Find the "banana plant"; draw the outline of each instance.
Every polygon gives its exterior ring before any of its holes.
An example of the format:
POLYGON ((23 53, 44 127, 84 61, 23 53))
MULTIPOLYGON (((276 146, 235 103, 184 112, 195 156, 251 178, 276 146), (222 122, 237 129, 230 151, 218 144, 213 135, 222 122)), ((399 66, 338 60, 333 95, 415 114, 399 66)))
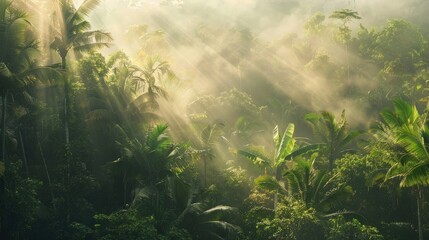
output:
POLYGON ((270 153, 266 152, 264 146, 256 146, 252 145, 242 149, 238 149, 237 153, 243 156, 252 160, 254 164, 264 167, 265 173, 274 176, 277 180, 281 180, 283 170, 287 161, 291 160, 296 157, 303 154, 308 153, 314 152, 320 149, 323 146, 320 144, 314 144, 302 146, 298 146, 296 143, 296 140, 293 135, 295 129, 295 125, 291 123, 287 127, 283 134, 281 136, 279 132, 279 127, 276 125, 273 130, 273 140, 275 147, 274 152, 270 153))
POLYGON ((274 151, 271 153, 266 152, 263 146, 250 146, 246 148, 240 149, 236 152, 240 155, 252 160, 254 164, 264 167, 265 174, 257 178, 255 182, 259 187, 270 190, 275 190, 276 192, 274 199, 274 208, 276 208, 277 196, 277 192, 281 192, 283 187, 282 178, 282 174, 287 162, 298 156, 308 153, 317 152, 322 146, 321 144, 314 144, 302 146, 298 146, 297 142, 293 135, 295 130, 295 125, 290 122, 281 136, 280 134, 278 125, 274 126, 273 133, 274 151))

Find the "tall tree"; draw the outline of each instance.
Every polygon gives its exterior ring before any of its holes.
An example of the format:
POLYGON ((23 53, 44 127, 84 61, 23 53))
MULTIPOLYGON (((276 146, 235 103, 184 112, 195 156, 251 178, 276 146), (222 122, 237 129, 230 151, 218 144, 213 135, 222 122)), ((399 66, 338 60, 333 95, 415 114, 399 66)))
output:
POLYGON ((347 26, 348 22, 349 22, 354 19, 354 20, 361 19, 357 12, 350 9, 341 9, 343 10, 338 10, 333 12, 330 18, 338 19, 342 21, 342 25, 339 29, 339 37, 338 35, 339 40, 345 44, 346 48, 347 73, 347 80, 349 80, 350 76, 350 68, 348 52, 349 50, 349 42, 351 38, 351 29, 347 26))
MULTIPOLYGON (((14 95, 18 93, 22 93, 29 84, 35 82, 37 73, 35 65, 35 56, 37 45, 33 38, 29 22, 25 18, 26 14, 12 4, 14 1, 4 0, 0 2, 0 80, 1 102, 2 106, 1 115, 1 126, 2 132, 1 149, 2 153, 0 162, 4 171, 8 171, 10 167, 10 163, 7 152, 6 145, 6 141, 8 128, 7 123, 8 108, 11 104, 9 102, 14 100, 14 95)), ((0 181, 0 197, 2 200, 0 204, 1 220, 1 228, 0 235, 6 238, 12 238, 9 234, 8 227, 12 228, 14 224, 12 220, 8 221, 5 208, 6 202, 6 191, 9 186, 5 175, 2 174, 0 181)))
MULTIPOLYGON (((59 0, 59 7, 61 14, 59 24, 54 28, 55 32, 55 38, 50 47, 58 53, 61 59, 61 67, 65 72, 67 69, 67 59, 68 53, 72 50, 76 53, 85 52, 109 46, 109 43, 112 39, 109 33, 98 30, 90 30, 91 26, 89 22, 85 20, 89 13, 99 4, 100 0, 85 0, 77 9, 74 5, 73 1, 69 0, 59 0)), ((65 73, 64 80, 64 123, 66 144, 69 144, 69 119, 70 86, 68 75, 65 73)))
POLYGON ((2 161, 6 161, 6 123, 8 100, 10 100, 11 94, 22 91, 23 88, 36 80, 35 75, 35 62, 34 55, 37 51, 37 46, 35 41, 31 35, 30 24, 25 18, 25 13, 16 8, 12 5, 12 1, 0 1, 0 45, 3 46, 0 50, 0 83, 2 106, 2 161))
POLYGON ((169 63, 165 61, 158 57, 149 57, 146 61, 143 67, 131 66, 129 70, 130 70, 132 83, 134 86, 133 92, 138 96, 133 100, 133 105, 138 108, 142 106, 148 107, 152 110, 158 109, 158 105, 157 98, 162 97, 167 98, 167 92, 160 85, 166 80, 170 80, 176 77, 172 71, 171 71, 169 63))

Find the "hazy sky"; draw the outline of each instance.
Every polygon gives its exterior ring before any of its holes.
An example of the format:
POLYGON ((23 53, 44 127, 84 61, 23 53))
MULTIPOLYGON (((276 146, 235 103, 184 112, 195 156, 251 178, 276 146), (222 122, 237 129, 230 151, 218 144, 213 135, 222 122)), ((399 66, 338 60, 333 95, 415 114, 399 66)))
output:
POLYGON ((221 26, 233 27, 238 26, 249 28, 258 37, 270 40, 282 37, 287 32, 299 32, 302 28, 302 24, 311 16, 317 12, 321 12, 328 16, 335 10, 346 8, 351 8, 359 12, 362 19, 360 23, 371 26, 383 25, 390 18, 406 18, 416 22, 429 22, 429 1, 421 0, 398 0, 394 1, 382 0, 208 0, 104 0, 91 16, 91 21, 94 27, 110 31, 119 42, 128 27, 133 24, 147 24, 155 29, 160 28, 166 30, 180 31, 180 35, 189 35, 195 26, 202 24, 217 24, 221 26))
MULTIPOLYGON (((195 40, 195 27, 202 25, 208 25, 219 26, 226 29, 236 27, 242 27, 250 29, 254 36, 265 42, 274 42, 289 33, 302 33, 303 24, 315 13, 320 12, 328 16, 335 10, 346 8, 350 8, 358 12, 362 19, 353 23, 357 27, 359 23, 371 27, 382 27, 388 19, 397 18, 405 18, 417 24, 429 22, 429 0, 398 0, 394 1, 380 0, 104 0, 91 16, 91 23, 95 29, 103 29, 112 33, 116 44, 110 51, 123 50, 131 55, 136 51, 124 42, 124 36, 127 29, 132 25, 145 24, 149 25, 151 30, 163 29, 172 46, 172 58, 167 60, 181 64, 176 71, 195 71, 196 75, 192 76, 201 84, 210 84, 223 76, 227 80, 231 71, 235 71, 234 66, 222 65, 209 74, 202 72, 198 75, 199 70, 197 66, 203 56, 216 55, 211 48, 195 40), (206 78, 207 81, 202 81, 198 78, 206 78)), ((303 77, 302 86, 296 86, 295 92, 300 96, 316 96, 317 98, 309 100, 309 108, 316 106, 320 107, 338 105, 336 112, 344 108, 354 108, 353 104, 346 101, 348 99, 335 99, 327 92, 320 94, 321 80, 315 84, 314 77, 303 77)), ((324 88, 330 89, 329 82, 325 80, 324 88)), ((361 111, 355 111, 357 117, 361 111)), ((424 33, 427 29, 422 29, 424 33)), ((279 76, 271 76, 275 78, 279 76)))

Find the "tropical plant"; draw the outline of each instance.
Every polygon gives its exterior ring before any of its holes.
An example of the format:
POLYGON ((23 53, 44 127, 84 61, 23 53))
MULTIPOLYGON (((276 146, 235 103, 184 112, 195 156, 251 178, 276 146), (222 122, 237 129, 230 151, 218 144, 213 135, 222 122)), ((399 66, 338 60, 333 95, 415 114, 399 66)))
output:
POLYGON ((258 222, 256 226, 256 239, 259 240, 267 239, 272 240, 276 239, 295 240, 320 240, 324 239, 323 232, 324 232, 323 223, 313 208, 308 208, 301 202, 295 201, 285 204, 283 203, 279 203, 278 209, 275 214, 274 218, 265 218, 258 222))
MULTIPOLYGON (((8 108, 16 107, 16 103, 14 103, 15 97, 23 95, 29 97, 28 92, 26 92, 28 86, 35 82, 40 72, 35 63, 35 56, 37 52, 37 45, 32 35, 31 26, 25 18, 26 14, 15 6, 12 1, 5 0, 0 2, 0 46, 0 80, 1 102, 2 106, 1 115, 1 149, 2 153, 1 158, 2 172, 0 180, 0 197, 2 200, 0 205, 1 219, 1 235, 8 238, 8 220, 6 210, 7 199, 6 197, 7 189, 13 186, 8 183, 8 173, 11 162, 10 162, 7 151, 7 137, 11 135, 15 129, 10 129, 8 125, 8 108), (15 106, 9 103, 10 100, 15 106)), ((20 137, 21 145, 23 143, 20 137)), ((18 135, 21 136, 21 131, 18 135)), ((13 192, 13 189, 8 190, 13 192)))
POLYGON ((379 232, 377 228, 371 226, 367 226, 361 223, 357 219, 353 219, 350 221, 346 221, 343 216, 338 216, 340 217, 334 218, 329 220, 328 226, 328 230, 326 234, 327 240, 343 239, 346 240, 383 240, 384 238, 379 232))
POLYGON ((100 0, 84 0, 79 7, 75 8, 73 1, 67 0, 59 0, 59 4, 62 16, 60 16, 57 28, 54 28, 55 34, 55 38, 50 47, 56 51, 57 51, 61 58, 61 65, 64 70, 67 66, 67 56, 70 50, 72 50, 76 53, 82 52, 86 52, 109 46, 109 43, 112 39, 109 33, 98 30, 90 30, 91 26, 89 22, 84 19, 100 2, 100 0))
MULTIPOLYGON (((296 144, 296 140, 293 136, 295 128, 295 124, 289 124, 280 138, 279 127, 275 126, 273 130, 273 139, 275 147, 274 152, 270 154, 265 152, 263 147, 250 146, 246 148, 236 151, 241 155, 252 160, 254 164, 264 167, 265 174, 255 179, 255 183, 259 186, 271 190, 278 190, 281 185, 282 176, 286 161, 291 160, 295 157, 307 153, 313 152, 318 150, 320 146, 319 144, 308 145, 300 147, 296 144)), ((274 205, 276 205, 277 199, 277 194, 275 194, 275 201, 274 205)))
POLYGON ((229 215, 236 211, 236 209, 228 206, 218 206, 211 208, 207 208, 204 204, 200 203, 192 203, 186 208, 182 214, 184 214, 182 220, 178 225, 186 229, 190 232, 194 239, 203 240, 203 239, 212 240, 218 240, 235 239, 240 229, 239 227, 226 221, 224 218, 229 215))
POLYGON ((183 180, 175 178, 169 186, 170 197, 173 201, 174 211, 176 217, 172 223, 172 227, 178 227, 186 229, 191 234, 194 239, 236 239, 238 232, 240 232, 240 228, 232 222, 237 215, 237 209, 226 205, 218 205, 214 207, 210 207, 205 201, 195 201, 203 196, 197 194, 196 183, 186 184, 183 180))
MULTIPOLYGON (((75 7, 73 1, 67 0, 59 0, 59 9, 61 10, 61 14, 56 25, 53 27, 55 39, 49 46, 58 53, 61 59, 61 67, 65 72, 67 69, 67 59, 68 53, 72 50, 76 53, 86 52, 108 46, 110 41, 112 40, 110 34, 99 30, 90 30, 91 26, 89 22, 85 20, 85 17, 99 4, 100 0, 84 0, 78 8, 75 7)), ((65 74, 64 79, 64 120, 65 138, 66 144, 69 144, 69 117, 68 115, 70 111, 70 93, 69 78, 65 74)))
POLYGON ((20 171, 22 166, 22 162, 16 159, 10 163, 4 177, 7 178, 7 186, 5 194, 1 196, 2 202, 5 206, 5 208, 1 210, 1 224, 0 232, 2 236, 7 239, 11 239, 30 238, 31 229, 33 224, 37 218, 37 213, 40 209, 41 205, 39 197, 37 193, 42 183, 33 179, 21 177, 20 171))
POLYGON ((421 187, 429 185, 429 129, 427 125, 427 113, 420 114, 415 106, 397 98, 394 102, 394 108, 393 112, 388 110, 381 111, 381 115, 384 120, 377 125, 377 131, 375 136, 377 140, 384 142, 389 149, 396 151, 385 160, 391 165, 385 175, 385 181, 393 179, 400 179, 400 187, 414 187, 417 200, 417 210, 419 239, 423 239, 423 232, 421 219, 422 191, 421 187))
POLYGON ((28 85, 35 82, 37 78, 37 68, 35 65, 35 55, 37 52, 37 44, 31 35, 30 24, 25 18, 25 13, 16 8, 12 5, 12 1, 0 1, 0 43, 2 47, 0 50, 0 82, 2 109, 1 113, 2 117, 1 125, 2 131, 2 161, 6 161, 7 166, 6 146, 7 126, 7 110, 8 102, 15 94, 23 92, 28 85))
POLYGON ((210 161, 213 161, 215 158, 215 148, 218 141, 221 137, 223 132, 223 123, 214 123, 212 124, 208 124, 201 132, 199 138, 199 142, 193 152, 194 156, 199 159, 203 161, 204 187, 207 187, 207 167, 210 161))
POLYGON ((358 14, 358 12, 354 11, 351 9, 340 9, 342 10, 337 10, 332 13, 330 17, 330 18, 337 19, 341 21, 342 21, 342 27, 340 27, 340 40, 347 44, 351 37, 351 31, 349 27, 347 25, 348 22, 354 19, 361 19, 361 18, 358 14))
POLYGON ((349 42, 351 38, 351 30, 347 25, 348 22, 354 19, 361 19, 361 18, 358 14, 358 13, 350 9, 344 9, 340 10, 334 11, 330 18, 338 19, 342 21, 343 23, 341 27, 339 29, 339 33, 338 35, 339 41, 344 43, 346 47, 346 51, 347 71, 347 80, 349 81, 350 77, 350 73, 349 54, 349 42))
POLYGON ((115 127, 119 138, 117 142, 122 152, 121 157, 111 163, 118 167, 123 174, 124 194, 124 205, 127 205, 128 193, 130 190, 127 189, 130 180, 133 181, 134 188, 146 186, 153 187, 166 180, 168 176, 173 176, 177 171, 181 171, 187 164, 185 160, 186 156, 186 146, 175 145, 171 140, 166 133, 167 125, 160 124, 156 126, 147 133, 145 137, 127 134, 125 130, 118 125, 115 127), (142 182, 139 184, 139 179, 142 182))
POLYGON ((98 214, 94 216, 95 222, 94 230, 94 234, 98 239, 107 240, 112 240, 116 239, 120 240, 133 239, 137 239, 141 240, 146 239, 160 239, 160 238, 155 227, 155 218, 148 216, 143 216, 136 211, 132 209, 128 210, 121 210, 117 212, 113 213, 109 215, 102 214, 98 214))
MULTIPOLYGON (((116 52, 110 56, 107 62, 101 54, 97 53, 92 53, 84 58, 79 63, 79 70, 82 79, 89 88, 90 101, 94 101, 96 108, 90 108, 87 116, 90 121, 94 120, 100 122, 112 121, 123 126, 135 123, 139 124, 143 121, 148 125, 159 118, 155 111, 156 101, 147 101, 146 97, 142 97, 145 93, 143 87, 146 85, 139 72, 123 52, 116 52)), ((161 87, 155 86, 159 91, 163 91, 161 87)))
POLYGON ((322 153, 327 159, 329 163, 329 170, 332 171, 334 167, 336 160, 345 154, 355 151, 351 148, 349 148, 350 143, 360 134, 363 132, 359 131, 349 131, 346 119, 345 118, 345 111, 343 110, 339 121, 336 120, 332 113, 326 111, 322 111, 319 113, 310 113, 305 116, 305 118, 312 128, 313 133, 324 146, 322 152, 322 153))
POLYGON ((280 139, 279 127, 275 126, 273 130, 273 139, 275 146, 274 152, 270 154, 270 153, 265 152, 263 147, 249 146, 246 148, 238 150, 238 154, 243 156, 252 160, 254 164, 262 166, 265 170, 265 173, 269 172, 268 173, 273 176, 278 180, 280 180, 282 175, 282 171, 284 167, 287 160, 291 160, 295 157, 308 152, 317 150, 321 146, 317 144, 313 145, 309 145, 298 148, 297 149, 296 140, 293 136, 295 128, 295 124, 289 124, 280 139))
POLYGON ((266 189, 275 190, 282 194, 292 201, 300 201, 308 208, 313 208, 319 213, 327 213, 352 196, 353 193, 352 188, 344 183, 339 183, 336 181, 337 175, 331 176, 326 172, 315 169, 315 157, 310 161, 301 159, 295 161, 290 164, 290 169, 285 172, 285 187, 280 184, 272 177, 268 175, 261 176, 254 180, 256 184, 266 189))
POLYGON ((173 176, 167 178, 161 183, 154 187, 146 187, 139 189, 133 202, 130 207, 149 215, 155 216, 157 229, 161 232, 169 232, 177 228, 185 229, 191 234, 193 239, 233 239, 241 229, 230 221, 238 210, 229 206, 220 205, 210 208, 204 201, 195 201, 198 197, 195 182, 191 184, 186 183, 184 180, 177 176, 173 176))
POLYGON ((344 183, 337 183, 335 180, 337 176, 330 176, 330 174, 322 170, 317 170, 315 167, 315 157, 312 161, 302 160, 295 161, 296 165, 289 170, 285 172, 286 184, 286 190, 287 194, 291 199, 298 200, 304 203, 306 207, 311 207, 320 212, 328 212, 353 194, 352 188, 344 183))
POLYGON ((167 80, 171 80, 175 78, 175 74, 171 70, 169 65, 167 61, 165 61, 158 57, 152 57, 148 58, 143 67, 133 66, 130 67, 131 73, 132 79, 131 77, 134 92, 137 96, 133 101, 133 105, 138 109, 143 105, 147 106, 154 110, 158 108, 157 98, 162 97, 167 98, 167 92, 161 86, 162 83, 167 80))

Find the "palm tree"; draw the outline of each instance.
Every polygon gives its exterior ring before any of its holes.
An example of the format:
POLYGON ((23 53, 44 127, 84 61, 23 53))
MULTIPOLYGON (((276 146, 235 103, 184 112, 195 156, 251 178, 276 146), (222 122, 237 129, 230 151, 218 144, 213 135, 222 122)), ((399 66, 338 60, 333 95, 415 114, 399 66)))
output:
POLYGON ((133 100, 133 104, 138 108, 142 105, 152 108, 153 111, 158 108, 157 98, 162 97, 167 98, 167 92, 159 85, 165 80, 170 80, 176 77, 171 70, 169 65, 167 61, 162 60, 158 56, 153 58, 148 58, 146 62, 143 67, 131 66, 129 70, 131 75, 132 84, 134 87, 133 91, 139 96, 133 100))
MULTIPOLYGON (((67 182, 70 182, 71 163, 70 162, 71 155, 70 146, 69 128, 70 98, 70 80, 67 71, 67 57, 70 51, 72 51, 77 54, 94 50, 104 47, 109 46, 109 43, 112 39, 109 33, 98 30, 90 30, 91 26, 89 22, 84 19, 100 2, 100 0, 84 0, 79 7, 75 8, 73 0, 59 0, 57 3, 59 4, 58 8, 60 12, 55 14, 59 15, 58 21, 52 30, 54 33, 54 40, 49 46, 58 53, 61 59, 61 68, 64 73, 63 79, 64 83, 64 128, 65 134, 66 162, 67 182)), ((67 201, 70 199, 66 196, 67 201)))
POLYGON ((331 176, 328 172, 317 170, 315 167, 315 158, 312 161, 302 160, 297 161, 295 166, 284 174, 287 184, 286 190, 287 194, 290 198, 302 201, 307 207, 311 207, 321 212, 326 212, 339 203, 348 197, 352 195, 352 191, 351 187, 344 184, 337 184, 335 181, 336 176, 331 176))
MULTIPOLYGON (((76 9, 72 0, 59 0, 60 9, 62 14, 58 26, 54 29, 55 33, 55 38, 50 47, 58 53, 61 59, 61 67, 65 72, 67 68, 67 59, 68 53, 72 50, 76 53, 85 52, 109 46, 109 43, 112 39, 109 33, 98 30, 90 30, 91 26, 89 22, 85 20, 85 17, 99 4, 100 0, 86 0, 76 9)), ((64 76, 65 83, 64 84, 64 118, 65 136, 66 144, 69 145, 69 129, 68 125, 69 101, 69 80, 67 76, 64 76)))
MULTIPOLYGON (((1 127, 2 131, 1 150, 2 151, 1 160, 3 171, 8 171, 10 163, 8 159, 6 145, 6 140, 8 128, 7 123, 7 119, 9 100, 13 100, 13 95, 23 91, 25 87, 32 83, 36 80, 36 73, 33 55, 36 51, 37 46, 35 42, 31 37, 30 24, 25 18, 25 13, 15 7, 10 0, 4 0, 0 2, 0 86, 2 110, 1 127)), ((0 182, 0 197, 4 200, 0 203, 1 221, 1 235, 8 239, 8 227, 12 227, 13 223, 7 221, 5 205, 5 192, 8 185, 6 177, 3 173, 0 182)))
POLYGON ((0 50, 0 83, 2 106, 2 161, 7 161, 5 145, 6 145, 6 119, 8 102, 12 92, 20 92, 25 87, 36 80, 35 75, 34 58, 34 54, 37 50, 37 45, 33 39, 29 37, 30 25, 26 19, 25 21, 25 14, 12 6, 12 1, 0 1, 0 44, 2 47, 0 50))
POLYGON ((118 125, 115 127, 118 135, 118 143, 123 155, 112 163, 123 173, 124 195, 124 205, 127 203, 128 193, 127 187, 130 180, 137 184, 138 180, 142 180, 141 183, 145 186, 154 187, 162 182, 169 176, 173 176, 173 169, 182 169, 185 161, 184 160, 186 153, 186 147, 174 144, 166 133, 167 125, 161 124, 156 126, 149 131, 145 137, 139 136, 136 134, 129 134, 122 128, 118 125))
POLYGON ((213 124, 209 124, 201 131, 199 141, 200 139, 199 146, 193 151, 197 158, 203 160, 204 174, 204 187, 207 187, 207 168, 208 162, 213 160, 215 157, 215 146, 217 142, 221 137, 223 130, 222 130, 224 125, 221 123, 215 123, 213 124))
MULTIPOLYGON (((123 52, 116 52, 105 62, 104 57, 98 53, 92 53, 81 60, 79 64, 79 72, 89 72, 80 76, 88 85, 92 84, 92 89, 89 93, 90 98, 88 100, 96 103, 94 107, 88 109, 87 120, 92 122, 97 121, 98 123, 112 121, 122 126, 135 124, 139 124, 143 121, 147 124, 152 123, 160 117, 155 112, 156 99, 153 101, 145 101, 144 92, 145 81, 141 77, 139 72, 123 52), (94 77, 93 71, 98 68, 96 64, 103 64, 106 71, 106 75, 98 76, 94 77), (92 62, 95 58, 98 63, 92 62)), ((159 86, 154 86, 158 88, 162 90, 159 86)))
POLYGON ((236 216, 237 209, 229 206, 221 205, 210 207, 206 204, 202 202, 195 202, 195 198, 197 197, 195 183, 190 184, 186 182, 178 176, 172 176, 167 178, 156 188, 144 187, 139 190, 130 207, 133 208, 144 206, 149 207, 148 214, 154 215, 157 220, 158 230, 164 231, 168 231, 177 227, 186 229, 192 235, 193 239, 209 240, 212 239, 220 240, 225 239, 234 239, 240 228, 231 222, 231 217, 236 216), (169 216, 166 219, 165 215, 169 216))
POLYGON ((73 1, 67 0, 59 0, 60 8, 62 14, 58 28, 54 29, 55 33, 55 38, 50 47, 56 51, 57 51, 61 58, 61 65, 63 69, 67 69, 67 56, 70 50, 72 50, 77 53, 90 51, 109 46, 109 44, 112 39, 109 33, 98 30, 90 30, 91 26, 89 22, 84 19, 100 2, 100 0, 84 0, 79 7, 75 8, 73 1))
POLYGON ((231 217, 236 216, 237 209, 229 206, 221 205, 210 207, 202 202, 195 202, 196 194, 195 183, 188 184, 180 178, 170 178, 169 191, 175 210, 176 217, 171 225, 174 227, 179 227, 187 229, 194 239, 214 239, 218 240, 227 239, 235 239, 234 237, 240 228, 231 222, 231 217))
POLYGON ((247 116, 240 116, 235 122, 234 127, 232 133, 231 131, 230 139, 236 147, 237 146, 244 147, 245 145, 250 143, 254 137, 255 137, 260 133, 264 131, 258 129, 261 125, 255 120, 247 116))
POLYGON ((363 132, 359 131, 349 131, 346 119, 345 118, 345 111, 343 110, 339 121, 336 120, 332 113, 326 111, 322 111, 319 113, 310 113, 305 116, 305 118, 312 128, 314 134, 324 145, 324 149, 323 153, 328 160, 329 164, 329 170, 332 171, 334 167, 335 160, 347 153, 353 152, 354 150, 348 147, 352 141, 360 134, 363 132))
POLYGON ((381 112, 383 122, 378 123, 377 130, 374 136, 378 142, 384 143, 388 150, 394 152, 386 160, 391 165, 385 175, 385 181, 393 179, 400 179, 400 187, 413 187, 416 193, 419 239, 422 240, 423 236, 421 217, 422 187, 429 185, 429 128, 427 124, 427 112, 420 114, 415 105, 412 105, 402 100, 398 99, 394 101, 394 112, 386 110, 381 112))
MULTIPOLYGON (((26 14, 12 4, 13 1, 0 1, 0 45, 5 47, 0 48, 0 84, 2 108, 1 114, 2 116, 1 126, 2 130, 2 161, 7 161, 6 139, 8 134, 8 124, 8 114, 8 109, 13 109, 17 107, 24 109, 28 114, 28 108, 33 104, 32 97, 29 92, 29 88, 42 79, 47 79, 57 76, 55 71, 48 67, 37 66, 38 46, 33 36, 31 25, 26 18, 26 14)), ((22 150, 22 156, 28 172, 26 161, 25 151, 20 128, 20 119, 15 118, 13 122, 15 127, 9 133, 13 133, 16 128, 18 132, 18 135, 22 150)))
POLYGON ((202 240, 219 240, 234 239, 234 237, 240 229, 239 227, 223 219, 226 216, 230 215, 236 211, 236 209, 229 206, 224 206, 222 205, 210 208, 208 208, 202 203, 192 203, 184 210, 182 214, 184 214, 181 222, 178 222, 178 226, 182 227, 188 230, 193 237, 193 239, 202 240))
POLYGON ((299 159, 294 161, 289 165, 290 169, 286 171, 284 175, 286 186, 284 186, 272 176, 268 175, 262 175, 255 179, 255 184, 264 189, 275 191, 280 194, 287 197, 290 201, 299 201, 303 203, 306 208, 314 208, 323 217, 331 217, 346 214, 357 214, 349 211, 343 211, 331 213, 330 211, 343 201, 352 196, 353 192, 351 187, 343 183, 338 183, 336 180, 336 175, 333 176, 328 172, 317 170, 315 166, 316 155, 312 155, 312 160, 299 159))

